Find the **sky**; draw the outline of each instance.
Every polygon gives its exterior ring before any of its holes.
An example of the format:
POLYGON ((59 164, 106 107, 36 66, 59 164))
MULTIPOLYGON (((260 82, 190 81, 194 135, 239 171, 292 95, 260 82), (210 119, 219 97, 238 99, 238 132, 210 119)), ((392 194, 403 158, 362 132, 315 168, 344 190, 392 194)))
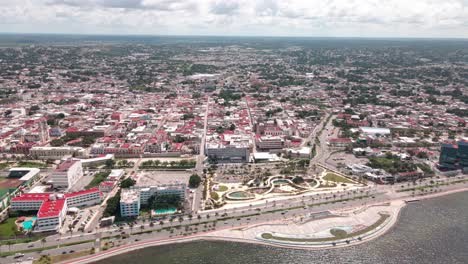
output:
POLYGON ((414 37, 441 38, 468 38, 468 0, 0 0, 0 33, 48 33, 142 35, 212 35, 235 36, 288 36, 333 37, 414 37))

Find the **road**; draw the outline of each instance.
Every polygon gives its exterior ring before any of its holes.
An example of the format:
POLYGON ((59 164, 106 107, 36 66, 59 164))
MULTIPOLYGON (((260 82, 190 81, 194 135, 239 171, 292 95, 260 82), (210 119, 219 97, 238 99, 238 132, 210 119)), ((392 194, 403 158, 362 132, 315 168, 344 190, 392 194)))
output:
MULTIPOLYGON (((207 130, 208 117, 210 105, 210 97, 207 98, 207 100, 204 121, 203 135, 200 144, 200 152, 198 156, 197 155, 196 171, 200 177, 203 175, 204 161, 206 157, 205 154, 205 149, 207 130)), ((203 189, 203 185, 201 184, 197 189, 193 190, 192 207, 192 212, 197 212, 200 210, 202 201, 203 193, 202 195, 203 189)))
POLYGON ((253 121, 251 113, 251 109, 248 103, 247 98, 245 101, 247 106, 249 121, 252 130, 252 134, 253 148, 253 153, 255 153, 257 152, 256 145, 256 137, 254 129, 253 121))
MULTIPOLYGON (((264 223, 316 212, 339 209, 386 202, 394 200, 413 198, 412 192, 397 192, 403 187, 408 189, 408 183, 402 183, 394 185, 380 185, 357 190, 349 190, 332 193, 313 194, 277 200, 262 201, 258 203, 247 204, 243 207, 228 209, 219 209, 215 211, 206 211, 192 218, 188 216, 182 217, 182 224, 176 219, 172 222, 168 220, 163 221, 162 226, 157 220, 152 228, 149 221, 141 221, 132 227, 126 226, 119 228, 102 228, 96 233, 83 233, 48 237, 44 243, 39 241, 27 244, 16 244, 10 248, 6 245, 0 247, 2 252, 9 251, 19 251, 28 249, 62 245, 60 249, 56 248, 44 251, 43 253, 58 254, 71 250, 77 251, 93 247, 95 243, 88 243, 64 247, 66 244, 79 241, 95 240, 99 236, 114 236, 123 232, 128 233, 134 233, 145 230, 156 229, 178 225, 192 225, 186 229, 176 229, 172 231, 162 231, 143 234, 132 234, 131 239, 119 240, 121 244, 130 244, 136 242, 133 240, 156 239, 162 239, 174 237, 189 232, 195 232, 200 235, 205 232, 249 225, 264 223), (211 228, 195 224, 210 221, 211 228), (366 196, 360 199, 352 198, 366 196), (350 199, 342 203, 343 199, 350 199), (311 208, 311 204, 316 205, 311 208)), ((440 180, 444 185, 434 188, 446 191, 468 188, 468 182, 455 184, 446 184, 461 179, 468 179, 468 175, 440 180)), ((410 186, 416 187, 428 184, 433 180, 427 179, 410 186)), ((13 257, 0 259, 0 263, 13 263, 13 257)), ((25 257, 38 257, 39 253, 27 253, 25 257)))

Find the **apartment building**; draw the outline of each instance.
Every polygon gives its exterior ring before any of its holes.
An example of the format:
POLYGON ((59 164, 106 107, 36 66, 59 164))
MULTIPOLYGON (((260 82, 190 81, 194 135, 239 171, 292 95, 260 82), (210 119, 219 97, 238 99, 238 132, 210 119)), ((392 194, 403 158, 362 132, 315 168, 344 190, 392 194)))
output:
POLYGON ((94 205, 100 203, 102 199, 102 194, 98 187, 72 193, 65 194, 43 193, 28 193, 19 195, 11 200, 11 210, 16 211, 38 211, 37 214, 36 231, 40 232, 47 231, 57 231, 62 225, 65 214, 70 207, 81 207, 94 205))
POLYGON ((78 160, 68 159, 59 164, 52 174, 52 180, 54 187, 69 189, 83 176, 83 169, 81 161, 78 160))

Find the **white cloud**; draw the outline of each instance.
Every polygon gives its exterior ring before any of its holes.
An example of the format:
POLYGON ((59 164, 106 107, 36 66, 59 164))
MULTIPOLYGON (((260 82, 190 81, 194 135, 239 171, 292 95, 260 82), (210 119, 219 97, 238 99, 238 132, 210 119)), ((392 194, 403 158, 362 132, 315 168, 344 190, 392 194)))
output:
POLYGON ((468 0, 341 0, 166 0, 0 0, 0 32, 41 32, 133 34, 197 34, 246 35, 291 35, 314 36, 419 37, 468 37, 468 0))

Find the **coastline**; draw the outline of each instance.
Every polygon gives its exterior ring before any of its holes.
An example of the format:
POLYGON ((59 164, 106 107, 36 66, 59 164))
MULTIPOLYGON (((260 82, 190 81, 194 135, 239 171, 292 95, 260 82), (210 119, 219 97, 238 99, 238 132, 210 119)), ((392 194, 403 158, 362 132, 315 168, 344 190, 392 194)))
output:
MULTIPOLYGON (((329 242, 327 246, 308 246, 290 245, 270 243, 255 239, 245 239, 237 237, 220 236, 215 234, 221 232, 219 231, 213 231, 198 235, 194 235, 178 238, 172 238, 161 240, 148 240, 142 241, 129 245, 125 245, 113 248, 91 255, 75 259, 62 262, 61 263, 75 264, 82 263, 90 263, 125 253, 145 248, 150 247, 199 241, 223 241, 254 244, 291 249, 310 250, 325 250, 336 249, 358 245, 369 242, 388 233, 399 222, 401 211, 406 205, 408 201, 414 201, 431 199, 461 192, 465 192, 468 191, 468 187, 460 189, 414 197, 413 199, 397 199, 390 202, 400 202, 401 204, 392 216, 389 222, 382 228, 371 235, 360 241, 355 241, 349 244, 341 244, 332 246, 329 242)), ((382 203, 378 203, 374 204, 369 204, 368 207, 377 205, 382 205, 382 203)), ((232 228, 228 228, 225 230, 221 230, 221 231, 232 230, 232 228)), ((241 228, 250 227, 247 225, 244 227, 239 227, 241 228)), ((352 208, 347 208, 348 210, 352 208)))

